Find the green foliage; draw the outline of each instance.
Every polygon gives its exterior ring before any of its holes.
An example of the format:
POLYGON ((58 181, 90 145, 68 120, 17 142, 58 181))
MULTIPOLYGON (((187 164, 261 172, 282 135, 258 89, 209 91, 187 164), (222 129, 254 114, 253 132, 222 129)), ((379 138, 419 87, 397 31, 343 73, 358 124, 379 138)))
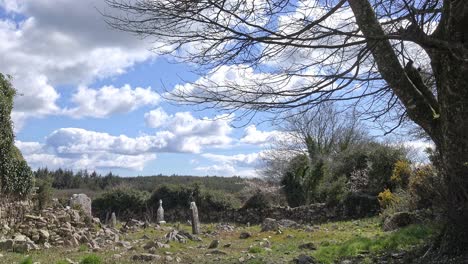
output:
POLYGON ((92 254, 83 258, 80 262, 80 264, 101 264, 102 262, 101 258, 99 256, 92 254))
POLYGON ((257 190, 244 204, 242 208, 244 209, 255 208, 268 208, 273 206, 272 203, 272 199, 269 198, 267 194, 259 190, 257 190))
POLYGON ((402 161, 400 160, 395 163, 391 178, 392 181, 402 188, 406 188, 409 182, 410 176, 411 178, 412 170, 410 164, 408 161, 402 161))
POLYGON ((94 213, 104 219, 107 213, 115 212, 117 216, 123 219, 129 217, 141 216, 146 209, 147 201, 149 197, 149 193, 143 191, 139 191, 131 188, 122 187, 118 188, 115 188, 107 191, 100 196, 96 198, 92 201, 92 206, 94 213))
POLYGON ((36 178, 37 196, 37 200, 39 209, 44 209, 51 202, 52 198, 52 179, 51 177, 48 177, 44 178, 36 178))
POLYGON ((81 170, 76 172, 76 173, 71 170, 64 170, 60 168, 54 171, 50 171, 46 168, 39 168, 35 173, 36 178, 45 178, 49 177, 52 178, 52 187, 56 189, 69 189, 88 188, 92 190, 103 190, 115 187, 122 183, 123 179, 111 173, 111 172, 104 176, 101 175, 95 172, 89 173, 85 170, 81 170))
POLYGON ((199 183, 187 186, 163 185, 157 188, 152 194, 147 204, 154 206, 156 209, 159 204, 159 200, 163 200, 164 208, 169 210, 179 208, 188 208, 190 202, 195 201, 198 208, 205 211, 216 210, 225 210, 240 207, 240 201, 231 194, 215 190, 209 190, 203 187, 199 183))
MULTIPOLYGON (((316 201, 319 197, 318 188, 320 182, 325 174, 325 164, 321 159, 317 160, 312 163, 307 155, 296 155, 290 162, 281 182, 284 187, 284 190, 288 203, 291 207, 295 207, 312 203, 316 201)), ((310 147, 309 152, 315 149, 314 147, 310 147)), ((318 155, 314 155, 315 158, 318 155)))
POLYGON ((422 244, 427 239, 433 235, 435 230, 431 228, 432 227, 412 225, 390 233, 385 234, 385 235, 372 238, 360 236, 353 238, 343 243, 324 245, 318 248, 318 250, 314 253, 314 257, 321 263, 334 263, 341 258, 348 257, 354 257, 365 251, 372 253, 378 253, 384 251, 390 252, 396 250, 407 249, 416 245, 422 244))
POLYGON ((414 207, 412 205, 413 202, 409 192, 406 190, 402 189, 398 189, 393 193, 391 194, 392 198, 392 202, 391 200, 382 210, 380 214, 381 219, 384 220, 388 217, 395 214, 395 213, 402 212, 407 212, 411 211, 414 207))
POLYGON ((342 176, 335 179, 331 177, 325 178, 319 186, 318 190, 320 198, 319 200, 326 203, 331 206, 339 204, 345 198, 348 193, 346 186, 347 181, 346 177, 342 176))
POLYGON ((380 205, 382 209, 384 209, 399 201, 399 199, 397 196, 392 193, 390 189, 384 189, 384 191, 383 191, 378 194, 378 200, 380 205))
POLYGON ((12 110, 15 91, 11 84, 9 77, 0 73, 0 179, 1 189, 3 194, 21 197, 28 195, 33 185, 33 176, 31 170, 22 156, 20 151, 14 146, 14 136, 10 114, 12 110))
POLYGON ((20 262, 20 264, 33 264, 33 260, 31 256, 29 256, 27 257, 20 262))
POLYGON ((248 251, 250 253, 256 254, 258 253, 262 253, 264 251, 263 248, 257 246, 253 246, 249 248, 248 251))
POLYGON ((409 183, 408 188, 411 198, 412 203, 415 208, 421 209, 425 208, 429 208, 435 205, 434 203, 437 202, 441 195, 441 189, 443 185, 440 178, 437 173, 433 166, 429 165, 418 167, 410 179, 409 183))
POLYGON ((345 176, 349 180, 352 174, 357 171, 366 171, 365 176, 368 177, 368 182, 366 188, 360 191, 373 195, 376 195, 385 188, 393 189, 395 185, 391 179, 394 169, 395 163, 398 161, 402 161, 406 160, 406 152, 404 148, 373 142, 369 142, 356 147, 335 154, 332 158, 332 162, 328 163, 330 173, 336 177, 345 176))
POLYGON ((55 263, 57 264, 69 264, 69 262, 65 260, 60 260, 55 263))

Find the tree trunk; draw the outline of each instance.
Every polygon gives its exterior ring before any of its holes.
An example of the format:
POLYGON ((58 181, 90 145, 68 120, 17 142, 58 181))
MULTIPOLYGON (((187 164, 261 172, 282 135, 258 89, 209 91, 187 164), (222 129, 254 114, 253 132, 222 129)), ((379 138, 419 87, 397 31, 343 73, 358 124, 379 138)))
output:
POLYGON ((388 40, 368 0, 348 0, 360 29, 365 37, 368 45, 383 77, 406 108, 409 117, 426 131, 435 143, 441 159, 440 169, 445 185, 440 187, 443 193, 446 225, 440 246, 443 253, 457 253, 468 251, 468 50, 468 31, 465 26, 468 21, 468 6, 464 0, 444 1, 443 15, 435 33, 430 36, 425 36, 419 43, 429 54, 437 88, 437 99, 432 97, 432 91, 421 91, 421 87, 416 87, 405 72, 388 40), (448 43, 451 48, 437 47, 423 44, 428 39, 443 43, 448 43))
POLYGON ((468 144, 468 63, 463 63, 456 59, 450 53, 439 53, 433 62, 438 82, 438 98, 441 107, 440 124, 440 128, 441 132, 437 147, 441 158, 441 170, 446 186, 445 201, 447 220, 446 234, 444 236, 442 243, 442 250, 446 252, 451 252, 464 251, 468 250, 468 144))

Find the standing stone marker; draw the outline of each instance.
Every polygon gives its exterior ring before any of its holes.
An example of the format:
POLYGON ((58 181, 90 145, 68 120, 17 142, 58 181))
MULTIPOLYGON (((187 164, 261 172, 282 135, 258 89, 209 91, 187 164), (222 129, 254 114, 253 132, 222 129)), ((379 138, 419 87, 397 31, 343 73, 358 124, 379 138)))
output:
POLYGON ((195 234, 199 234, 200 232, 199 225, 198 210, 196 205, 195 202, 191 202, 190 206, 192 223, 192 233, 195 234))
POLYGON ((162 224, 164 224, 165 223, 164 218, 164 210, 162 206, 162 200, 159 200, 159 207, 157 211, 157 215, 156 219, 157 223, 162 224))
POLYGON ((70 199, 70 207, 74 208, 75 206, 79 206, 83 211, 85 214, 92 218, 91 199, 85 194, 73 194, 71 198, 70 199))
POLYGON ((111 217, 110 223, 110 227, 115 228, 117 223, 116 222, 116 216, 115 212, 112 212, 111 217))

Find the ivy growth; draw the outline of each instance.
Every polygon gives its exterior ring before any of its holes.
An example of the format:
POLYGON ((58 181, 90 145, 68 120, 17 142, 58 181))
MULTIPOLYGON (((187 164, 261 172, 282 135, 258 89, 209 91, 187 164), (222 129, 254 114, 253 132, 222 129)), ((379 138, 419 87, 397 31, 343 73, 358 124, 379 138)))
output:
POLYGON ((24 159, 20 151, 14 146, 14 136, 11 118, 11 113, 13 106, 13 100, 16 92, 10 83, 11 77, 0 74, 0 182, 2 195, 12 196, 21 198, 26 196, 30 191, 33 186, 33 175, 30 168, 24 159))

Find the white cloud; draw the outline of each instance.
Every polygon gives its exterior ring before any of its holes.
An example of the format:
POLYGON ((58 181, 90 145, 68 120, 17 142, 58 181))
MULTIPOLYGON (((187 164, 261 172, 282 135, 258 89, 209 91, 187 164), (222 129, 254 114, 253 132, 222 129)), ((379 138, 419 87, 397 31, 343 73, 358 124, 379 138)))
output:
POLYGON ((77 92, 72 97, 72 102, 77 106, 70 109, 65 109, 64 114, 76 117, 106 117, 118 113, 126 113, 147 105, 156 105, 160 100, 160 96, 149 87, 145 88, 138 87, 134 89, 129 85, 125 85, 119 89, 113 86, 105 86, 98 89, 91 89, 84 86, 80 86, 77 92))
POLYGON ((221 155, 217 154, 206 153, 201 155, 206 158, 220 163, 229 164, 238 167, 254 167, 259 164, 261 155, 261 153, 240 154, 232 155, 221 155))
POLYGON ((153 128, 158 128, 162 126, 166 123, 169 118, 169 116, 162 108, 159 108, 152 110, 144 115, 145 121, 147 126, 153 128))
POLYGON ((206 175, 217 176, 224 176, 228 177, 231 176, 252 177, 256 177, 257 175, 254 169, 246 169, 240 170, 231 165, 227 164, 222 164, 224 165, 218 165, 204 166, 196 167, 195 170, 202 173, 206 175))
POLYGON ((262 153, 261 152, 257 153, 244 154, 228 155, 224 155, 207 153, 200 155, 203 157, 211 161, 215 162, 215 164, 207 166, 202 166, 196 167, 196 170, 203 173, 208 175, 229 176, 255 177, 259 175, 256 172, 256 168, 261 162, 261 157, 262 153))
POLYGON ((141 171, 148 162, 156 159, 156 155, 151 153, 146 153, 133 155, 129 155, 117 153, 113 153, 112 150, 106 151, 95 152, 92 150, 84 150, 81 152, 77 152, 70 155, 70 153, 57 153, 53 146, 36 142, 28 142, 16 141, 15 144, 22 152, 25 158, 28 162, 30 166, 36 169, 42 167, 47 167, 51 169, 64 168, 78 170, 84 169, 93 170, 105 170, 118 168, 121 169, 137 170, 141 171))
MULTIPOLYGON (((92 131, 79 128, 59 128, 46 137, 45 143, 16 141, 16 145, 21 149, 26 159, 34 168, 41 167, 60 167, 76 169, 95 169, 118 168, 137 170, 142 170, 146 164, 156 158, 156 153, 199 153, 205 148, 216 148, 225 147, 232 143, 232 139, 229 135, 232 129, 230 125, 231 120, 225 116, 219 116, 213 119, 207 118, 197 119, 188 112, 182 112, 170 115, 170 119, 160 126, 162 130, 157 131, 151 135, 143 135, 136 137, 129 137, 125 135, 112 135, 108 133, 92 131)), ((169 116, 160 108, 159 112, 169 116)))
POLYGON ((168 145, 167 150, 171 152, 185 152, 200 153, 202 146, 221 147, 226 147, 232 142, 232 138, 229 135, 232 131, 230 124, 232 117, 227 115, 220 115, 213 118, 209 118, 205 117, 200 119, 195 118, 190 112, 180 112, 170 115, 166 113, 163 109, 159 108, 145 114, 145 119, 148 127, 164 129, 161 131, 157 134, 168 133, 173 135, 168 145))
MULTIPOLYGON (((131 35, 109 29, 97 9, 104 10, 106 6, 104 1, 98 0, 67 1, 63 0, 54 1, 43 0, 1 0, 0 4, 10 15, 0 19, 0 38, 6 40, 0 43, 0 72, 13 75, 13 85, 21 95, 16 98, 14 111, 17 117, 14 121, 23 122, 28 118, 60 113, 57 103, 59 96, 57 85, 86 85, 96 80, 121 74, 137 63, 144 61, 155 55, 147 49, 147 44, 131 35)), ((16 128, 21 128, 21 123, 16 128)))
POLYGON ((283 133, 279 131, 263 131, 257 130, 256 126, 254 125, 250 125, 244 129, 244 134, 242 138, 241 137, 240 142, 249 144, 260 145, 271 143, 272 143, 272 141, 278 140, 283 137, 284 137, 283 133))

